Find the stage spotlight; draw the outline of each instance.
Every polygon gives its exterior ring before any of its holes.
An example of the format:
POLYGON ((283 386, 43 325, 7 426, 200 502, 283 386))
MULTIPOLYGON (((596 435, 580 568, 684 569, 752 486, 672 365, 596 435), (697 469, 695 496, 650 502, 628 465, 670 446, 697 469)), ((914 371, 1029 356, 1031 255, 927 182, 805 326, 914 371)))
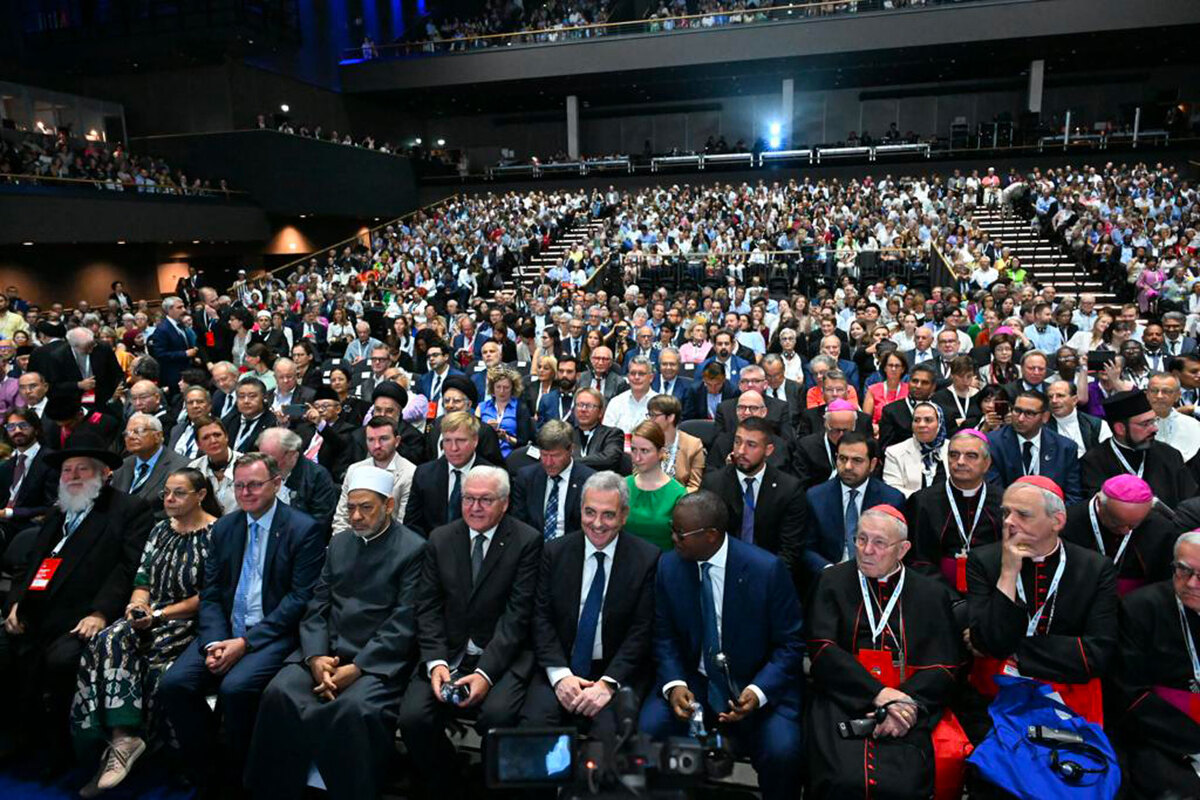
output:
POLYGON ((289 105, 285 103, 286 104, 281 104, 280 109, 283 113, 287 113, 291 110, 289 105))

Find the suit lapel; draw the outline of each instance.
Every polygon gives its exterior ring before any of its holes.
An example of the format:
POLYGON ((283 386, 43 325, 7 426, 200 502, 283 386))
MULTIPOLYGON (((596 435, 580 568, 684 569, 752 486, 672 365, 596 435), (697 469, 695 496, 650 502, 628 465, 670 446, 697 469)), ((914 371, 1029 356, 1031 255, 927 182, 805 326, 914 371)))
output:
POLYGON ((778 488, 778 477, 773 467, 768 465, 763 473, 762 482, 755 506, 755 520, 756 524, 764 521, 763 517, 765 508, 769 508, 773 501, 778 488))
POLYGON ((732 541, 727 551, 726 572, 722 604, 721 637, 722 651, 728 654, 739 651, 738 632, 742 627, 739 619, 733 619, 734 612, 746 606, 742 596, 745 588, 746 574, 746 563, 740 557, 737 546, 732 541))
MULTIPOLYGON (((578 619, 583 598, 582 576, 584 556, 586 549, 586 538, 581 536, 578 545, 567 549, 561 564, 561 569, 565 571, 566 590, 563 596, 569 599, 567 606, 564 610, 568 616, 569 628, 577 634, 578 619)), ((609 595, 606 591, 605 602, 606 608, 609 595)), ((576 637, 572 635, 571 639, 572 643, 576 637)))
MULTIPOLYGON (((63 560, 50 587, 50 593, 67 584, 69 576, 85 559, 87 553, 105 529, 97 512, 104 510, 93 507, 63 547, 58 556, 63 560)), ((50 548, 59 540, 54 537, 56 533, 61 536, 66 517, 59 512, 51 517, 56 520, 56 525, 49 537, 50 548)))
POLYGON ((245 512, 238 510, 235 524, 231 528, 230 553, 231 557, 227 566, 228 570, 229 585, 236 590, 240 578, 241 566, 244 558, 247 539, 249 518, 245 512))
POLYGON ((489 574, 503 557, 503 553, 511 534, 511 526, 507 518, 503 518, 498 527, 487 550, 479 575, 472 588, 472 598, 480 586, 484 584, 489 574))

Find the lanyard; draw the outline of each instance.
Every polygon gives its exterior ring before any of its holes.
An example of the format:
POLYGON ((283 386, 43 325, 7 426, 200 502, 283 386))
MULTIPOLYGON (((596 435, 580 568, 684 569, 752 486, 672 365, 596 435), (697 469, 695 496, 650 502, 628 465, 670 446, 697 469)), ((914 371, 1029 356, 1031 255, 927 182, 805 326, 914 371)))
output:
POLYGON ((51 551, 50 556, 57 557, 73 534, 79 528, 86 517, 92 511, 91 506, 79 514, 73 529, 69 527, 70 523, 70 517, 65 515, 63 525, 63 536, 51 551))
MULTIPOLYGON (((1098 498, 1094 498, 1089 504, 1088 509, 1091 524, 1097 545, 1098 551, 1103 555, 1107 556, 1101 532, 1097 515, 1098 498)), ((1114 565, 1119 567, 1127 546, 1132 538, 1132 530, 1131 532, 1123 537, 1115 555, 1113 558, 1114 565)))
MULTIPOLYGON (((1026 633, 1027 637, 1035 635, 1044 611, 1056 598, 1056 594, 1062 577, 1065 571, 1066 561, 1066 547, 1060 541, 1060 560, 1050 585, 1045 601, 1030 618, 1026 633)), ((1016 588, 1020 601, 1028 607, 1028 602, 1026 598, 1022 578, 1018 576, 1016 588)), ((1052 607, 1047 627, 1052 623, 1053 615, 1053 607, 1052 607)))
POLYGON ((985 504, 987 493, 987 485, 986 480, 981 484, 978 505, 969 531, 964 528, 963 521, 952 493, 950 480, 948 478, 945 483, 945 491, 963 546, 963 553, 969 552, 971 544, 971 539, 980 519, 985 504))
POLYGON ((1114 440, 1110 440, 1110 447, 1127 473, 1135 475, 1142 479, 1145 465, 1145 457, 1136 472, 1121 453, 1120 449, 1114 440))
POLYGON ((956 408, 960 413, 961 419, 966 420, 970 402, 971 397, 963 398, 963 405, 959 405, 959 395, 951 389, 950 394, 954 401, 956 408))
POLYGON ((1190 660, 1193 673, 1193 680, 1190 687, 1191 692, 1200 692, 1200 663, 1193 637, 1187 622, 1185 608, 1177 596, 1176 603, 1178 610, 1185 643, 1190 660))
POLYGON ((872 643, 878 640, 884 629, 888 627, 888 622, 900 598, 904 585, 906 573, 902 565, 901 573, 894 592, 886 605, 882 610, 882 617, 876 622, 874 611, 875 601, 868 589, 867 580, 860 570, 858 574, 862 594, 864 601, 864 606, 872 636, 872 643))

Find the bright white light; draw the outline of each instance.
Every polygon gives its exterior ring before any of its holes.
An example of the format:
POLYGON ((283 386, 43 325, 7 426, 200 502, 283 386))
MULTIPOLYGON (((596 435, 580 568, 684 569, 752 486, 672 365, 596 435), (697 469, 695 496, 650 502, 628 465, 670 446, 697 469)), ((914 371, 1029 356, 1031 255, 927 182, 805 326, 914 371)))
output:
POLYGON ((778 150, 781 146, 781 140, 779 136, 773 135, 768 140, 768 147, 773 150, 778 150))
POLYGON ((440 138, 437 141, 437 145, 440 147, 445 146, 446 143, 444 139, 440 138))
POLYGON ((417 146, 422 144, 422 138, 419 137, 415 138, 414 142, 417 146))
POLYGON ((289 105, 285 103, 286 104, 281 104, 280 108, 283 113, 287 113, 291 110, 289 105))
POLYGON ((771 123, 769 126, 769 132, 772 137, 777 138, 781 135, 781 123, 771 123))

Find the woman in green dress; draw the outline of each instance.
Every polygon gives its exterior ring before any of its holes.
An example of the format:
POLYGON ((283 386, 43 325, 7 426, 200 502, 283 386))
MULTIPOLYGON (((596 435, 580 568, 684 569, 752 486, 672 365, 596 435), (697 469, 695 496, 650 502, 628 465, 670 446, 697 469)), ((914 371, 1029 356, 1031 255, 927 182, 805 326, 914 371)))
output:
POLYGON ((188 467, 170 473, 161 494, 167 518, 155 526, 147 540, 125 616, 95 635, 83 653, 70 722, 80 754, 107 742, 96 777, 80 794, 91 797, 120 783, 147 746, 147 739, 156 731, 147 714, 158 679, 195 638, 199 596, 213 523, 222 512, 208 479, 199 470, 188 467))
POLYGON ((673 548, 671 532, 671 514, 676 501, 688 492, 686 488, 663 471, 666 444, 663 432, 654 422, 647 420, 638 425, 631 434, 630 453, 635 473, 627 478, 630 495, 630 512, 624 529, 668 551, 673 548))

